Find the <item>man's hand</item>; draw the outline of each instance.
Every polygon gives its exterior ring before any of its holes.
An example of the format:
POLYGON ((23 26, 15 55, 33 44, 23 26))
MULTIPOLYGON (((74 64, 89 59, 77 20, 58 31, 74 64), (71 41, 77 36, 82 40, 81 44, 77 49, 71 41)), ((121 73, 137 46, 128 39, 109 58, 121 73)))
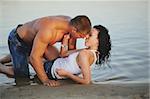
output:
POLYGON ((62 69, 56 69, 57 74, 60 76, 66 77, 68 74, 68 72, 66 70, 62 69))
POLYGON ((55 87, 60 85, 60 83, 59 82, 54 80, 49 80, 49 79, 45 81, 44 80, 43 85, 47 86, 51 87, 49 86, 55 87))

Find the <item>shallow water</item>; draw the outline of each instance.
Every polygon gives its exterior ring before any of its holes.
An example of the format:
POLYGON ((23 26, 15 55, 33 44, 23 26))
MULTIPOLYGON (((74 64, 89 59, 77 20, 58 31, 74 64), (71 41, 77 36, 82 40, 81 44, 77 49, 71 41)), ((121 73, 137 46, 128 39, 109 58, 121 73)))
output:
MULTIPOLYGON (((110 37, 111 35, 112 46, 110 66, 105 66, 93 68, 92 73, 93 82, 97 84, 102 83, 130 83, 134 82, 139 83, 146 83, 150 80, 148 72, 149 72, 149 63, 150 59, 149 56, 149 52, 148 45, 149 47, 148 33, 149 35, 148 28, 148 1, 136 1, 118 2, 120 1, 112 2, 109 1, 105 2, 100 1, 94 2, 68 2, 70 1, 62 2, 24 2, 26 1, 18 2, 20 1, 12 2, 9 1, 7 2, 2 1, 0 4, 2 20, 0 26, 0 57, 2 57, 8 53, 9 53, 7 45, 7 38, 9 31, 13 28, 18 24, 24 22, 40 17, 50 15, 64 14, 65 15, 75 16, 81 14, 85 14, 90 17, 91 20, 94 26, 96 24, 101 24, 105 26, 109 29, 110 37)), ((0 74, 0 83, 1 85, 13 82, 13 79, 8 79, 5 75, 0 74)), ((80 43, 78 46, 82 46, 80 43)))

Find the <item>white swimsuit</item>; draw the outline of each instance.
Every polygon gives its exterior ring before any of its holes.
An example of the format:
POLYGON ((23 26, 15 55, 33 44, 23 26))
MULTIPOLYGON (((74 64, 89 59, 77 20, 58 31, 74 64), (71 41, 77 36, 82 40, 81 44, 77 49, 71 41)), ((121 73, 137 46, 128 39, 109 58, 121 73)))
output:
MULTIPOLYGON (((53 64, 52 68, 51 69, 52 76, 55 78, 56 77, 58 79, 63 79, 66 77, 61 77, 57 74, 56 69, 58 68, 59 69, 63 69, 73 74, 80 74, 81 73, 81 69, 80 69, 78 64, 77 63, 76 58, 79 52, 75 52, 75 53, 69 55, 68 57, 64 58, 60 58, 56 59, 54 63, 53 64)), ((92 65, 94 65, 96 61, 97 57, 96 59, 96 55, 95 50, 91 50, 89 51, 93 52, 95 59, 92 65)))

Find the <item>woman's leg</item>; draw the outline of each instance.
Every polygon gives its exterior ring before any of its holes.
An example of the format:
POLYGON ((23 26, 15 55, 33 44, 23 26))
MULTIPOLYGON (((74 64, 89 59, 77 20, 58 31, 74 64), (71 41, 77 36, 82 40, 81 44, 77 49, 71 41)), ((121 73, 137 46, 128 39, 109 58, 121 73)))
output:
POLYGON ((6 75, 7 75, 7 76, 12 78, 14 75, 14 71, 13 66, 6 66, 0 63, 0 73, 2 73, 6 75))

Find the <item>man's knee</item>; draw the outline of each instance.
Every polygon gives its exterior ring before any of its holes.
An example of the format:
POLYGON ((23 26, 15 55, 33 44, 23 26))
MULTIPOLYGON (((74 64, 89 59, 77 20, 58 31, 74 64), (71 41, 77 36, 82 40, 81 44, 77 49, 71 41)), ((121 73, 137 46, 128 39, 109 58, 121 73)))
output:
POLYGON ((46 50, 45 49, 44 58, 46 58, 48 60, 53 60, 57 58, 58 56, 59 58, 59 52, 57 48, 53 46, 48 46, 46 50))

